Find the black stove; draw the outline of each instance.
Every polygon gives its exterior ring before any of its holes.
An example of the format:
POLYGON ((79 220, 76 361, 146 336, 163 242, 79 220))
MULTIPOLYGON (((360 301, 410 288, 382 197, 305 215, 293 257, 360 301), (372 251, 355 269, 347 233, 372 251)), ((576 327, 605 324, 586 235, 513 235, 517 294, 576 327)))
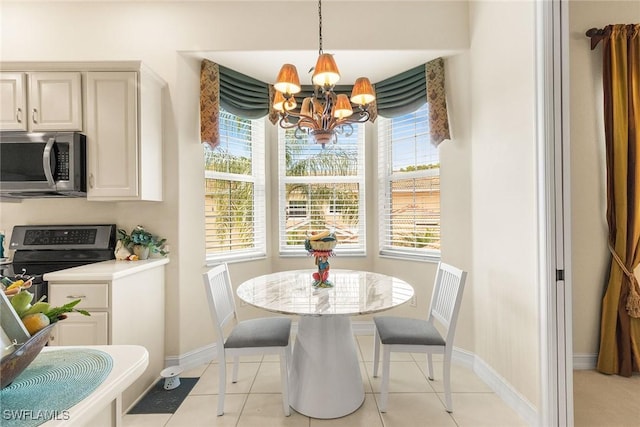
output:
POLYGON ((47 273, 115 258, 114 253, 116 241, 116 224, 104 224, 92 225, 20 225, 13 228, 9 249, 14 250, 12 263, 0 266, 0 274, 12 278, 34 277, 33 284, 29 291, 35 294, 34 301, 39 300, 41 296, 47 294, 47 284, 41 277, 47 273))

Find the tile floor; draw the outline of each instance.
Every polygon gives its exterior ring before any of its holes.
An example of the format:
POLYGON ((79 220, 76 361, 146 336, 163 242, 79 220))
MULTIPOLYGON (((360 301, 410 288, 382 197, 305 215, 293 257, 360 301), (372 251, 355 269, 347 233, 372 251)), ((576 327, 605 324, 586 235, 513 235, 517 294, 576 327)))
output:
MULTIPOLYGON (((202 377, 175 414, 124 415, 124 427, 188 427, 211 426, 263 427, 292 426, 314 427, 319 426, 370 427, 457 426, 462 427, 495 426, 526 426, 525 422, 494 393, 470 369, 454 364, 452 368, 453 414, 446 413, 442 402, 444 398, 440 362, 433 362, 437 380, 431 382, 426 379, 424 355, 393 353, 392 358, 388 412, 384 414, 379 413, 377 405, 379 394, 380 378, 372 378, 372 336, 357 336, 365 393, 365 400, 361 408, 346 417, 330 420, 322 420, 310 418, 293 411, 290 417, 284 417, 281 403, 279 365, 277 357, 253 358, 241 358, 238 383, 227 385, 224 416, 216 417, 217 399, 217 364, 213 363, 182 373, 183 377, 202 377)), ((231 375, 229 363, 227 378, 231 375)))

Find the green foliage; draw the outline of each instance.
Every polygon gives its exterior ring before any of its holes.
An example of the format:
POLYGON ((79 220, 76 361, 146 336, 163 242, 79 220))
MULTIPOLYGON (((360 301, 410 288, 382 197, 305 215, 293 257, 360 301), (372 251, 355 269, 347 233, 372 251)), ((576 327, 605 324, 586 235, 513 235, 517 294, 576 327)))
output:
POLYGON ((399 236, 395 238, 395 246, 401 247, 424 248, 436 243, 439 241, 439 237, 437 231, 428 229, 424 231, 411 231, 413 232, 399 234, 399 236))
POLYGON ((429 164, 413 166, 413 165, 402 168, 398 171, 403 172, 409 172, 423 170, 436 169, 440 167, 440 163, 436 163, 432 164, 429 164))
POLYGON ((166 243, 166 238, 160 238, 146 230, 143 226, 139 225, 132 230, 131 234, 127 233, 124 229, 117 229, 117 239, 122 241, 123 245, 129 249, 136 245, 140 245, 149 248, 151 252, 166 256, 169 252, 164 247, 166 243))

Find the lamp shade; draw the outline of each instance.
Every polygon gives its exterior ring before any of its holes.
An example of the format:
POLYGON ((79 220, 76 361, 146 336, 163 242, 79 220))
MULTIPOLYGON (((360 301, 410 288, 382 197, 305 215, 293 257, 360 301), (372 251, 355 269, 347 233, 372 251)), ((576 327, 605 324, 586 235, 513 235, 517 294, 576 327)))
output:
POLYGON ((273 104, 273 108, 277 111, 284 112, 284 108, 286 104, 286 110, 289 111, 295 108, 297 105, 295 98, 293 96, 286 100, 284 96, 280 91, 276 91, 274 98, 273 104))
POLYGON ((284 64, 281 68, 278 74, 274 88, 278 91, 284 94, 295 94, 300 92, 301 88, 297 71, 296 67, 292 64, 284 64))
POLYGON ((339 94, 337 97, 333 115, 337 118, 340 119, 348 117, 352 115, 353 111, 347 95, 343 94, 339 94))
POLYGON ((311 81, 316 85, 326 87, 331 87, 335 85, 340 78, 339 71, 332 54, 321 54, 318 58, 311 81))
POLYGON ((356 81, 353 87, 351 97, 351 102, 357 105, 366 105, 372 102, 376 99, 374 90, 368 78, 364 77, 359 77, 356 81))

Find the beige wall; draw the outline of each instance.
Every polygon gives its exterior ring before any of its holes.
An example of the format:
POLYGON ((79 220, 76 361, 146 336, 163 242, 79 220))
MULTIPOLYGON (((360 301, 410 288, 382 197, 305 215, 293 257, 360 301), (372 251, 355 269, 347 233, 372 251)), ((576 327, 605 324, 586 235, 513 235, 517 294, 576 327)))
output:
MULTIPOLYGON (((442 242, 443 260, 470 271, 455 345, 476 354, 535 406, 539 390, 537 306, 534 104, 534 8, 531 2, 474 2, 469 6, 463 1, 359 2, 329 2, 323 5, 325 17, 338 7, 344 22, 324 21, 325 45, 354 50, 428 50, 458 51, 447 57, 447 89, 453 140, 441 144, 442 242), (338 41, 340 29, 363 5, 372 24, 358 28, 357 36, 338 41)), ((165 136, 165 201, 160 203, 100 203, 83 200, 37 201, 1 205, 0 229, 10 230, 14 224, 104 221, 127 227, 140 223, 170 239, 172 254, 167 270, 167 356, 184 355, 214 341, 201 281, 204 269, 203 164, 198 132, 199 56, 193 52, 220 51, 318 49, 315 31, 302 31, 290 38, 272 37, 275 16, 287 16, 290 21, 308 22, 316 9, 305 2, 141 2, 137 3, 101 2, 44 3, 1 1, 1 57, 3 61, 106 60, 140 59, 168 81, 165 136)), ((377 257, 376 214, 367 218, 368 257, 335 257, 331 266, 367 269, 399 276, 415 285, 418 307, 402 306, 395 313, 419 317, 425 314, 436 264, 377 257)), ((277 205, 268 205, 270 258, 231 265, 231 272, 235 283, 269 271, 311 267, 309 257, 281 258, 276 255, 277 205)), ((367 212, 377 212, 376 170, 367 169, 367 212)), ((275 172, 275 129, 268 129, 267 177, 275 172)), ((367 144, 366 164, 375 165, 377 157, 376 144, 367 144)), ((241 316, 265 315, 257 310, 241 306, 241 316)), ((367 140, 375 141, 375 127, 367 126, 367 140)), ((278 182, 271 179, 267 187, 276 195, 278 182)))
MULTIPOLYGON (((304 2, 23 2, 2 1, 0 19, 1 61, 71 61, 142 60, 168 82, 164 151, 165 197, 163 202, 100 203, 83 200, 30 200, 15 204, 1 203, 0 229, 10 230, 14 224, 113 222, 126 229, 139 223, 168 238, 171 248, 171 261, 167 268, 167 356, 182 355, 211 343, 213 335, 201 281, 201 273, 204 269, 203 166, 198 130, 199 55, 193 52, 317 49, 317 33, 304 30, 292 38, 272 37, 275 17, 286 16, 289 21, 307 22, 316 14, 316 5, 304 2)), ((347 18, 356 15, 363 2, 329 2, 324 5, 324 44, 347 50, 370 50, 375 57, 375 50, 463 50, 468 47, 467 6, 464 2, 376 2, 367 3, 367 17, 372 24, 358 28, 358 37, 340 38, 341 28, 348 26, 347 18), (338 15, 340 20, 326 19, 338 15)), ((373 237, 368 240, 368 257, 336 257, 332 264, 337 268, 346 266, 395 274, 416 285, 419 307, 403 306, 398 313, 422 317, 430 297, 435 264, 376 258, 377 240, 373 237)), ((443 239, 443 245, 448 245, 447 261, 470 268, 470 248, 468 244, 469 197, 457 199, 451 196, 448 203, 450 213, 462 208, 459 220, 468 222, 443 221, 443 230, 449 229, 452 237, 443 239)), ((234 282, 239 283, 255 275, 285 269, 310 267, 310 258, 282 258, 272 255, 267 259, 231 265, 234 282)), ((470 144, 461 139, 443 144, 443 166, 451 169, 447 174, 451 188, 462 188, 468 197, 468 156, 458 157, 470 144)), ((465 111, 466 83, 461 89, 451 82, 452 120, 458 124, 455 131, 464 136, 465 117, 456 113, 465 111)), ((461 322, 456 344, 473 352, 472 318, 461 322)), ((377 208, 375 190, 376 172, 371 168, 367 173, 367 209, 373 213, 377 208)), ((275 140, 271 138, 267 152, 267 176, 275 170, 275 140)), ((448 74, 456 78, 464 77, 466 70, 455 66, 461 61, 454 59, 448 74)), ((267 206, 272 231, 277 228, 277 205, 267 206)), ((377 228, 373 215, 367 222, 367 235, 375 236, 377 228)), ((368 145, 367 164, 375 164, 375 146, 368 145)), ((264 315, 264 312, 242 307, 242 316, 264 315)), ((277 253, 276 234, 269 236, 271 254, 277 253)), ((472 312, 473 303, 464 301, 465 313, 472 312)), ((368 126, 367 136, 375 139, 375 128, 368 126)), ((273 180, 267 184, 277 194, 277 182, 273 180)))
POLYGON ((473 292, 475 336, 475 353, 536 407, 539 400, 539 363, 538 292, 540 282, 537 269, 536 190, 535 87, 535 11, 533 2, 470 2, 471 48, 470 52, 471 128, 472 152, 471 157, 472 255, 473 292))
POLYGON ((593 355, 599 351, 599 342, 601 299, 605 289, 609 266, 610 255, 607 248, 606 200, 606 175, 602 87, 602 42, 594 51, 590 51, 590 40, 584 35, 589 28, 603 28, 609 24, 640 23, 640 1, 579 1, 573 0, 569 3, 570 91, 571 197, 572 208, 571 227, 573 294, 573 349, 575 354, 593 355))

